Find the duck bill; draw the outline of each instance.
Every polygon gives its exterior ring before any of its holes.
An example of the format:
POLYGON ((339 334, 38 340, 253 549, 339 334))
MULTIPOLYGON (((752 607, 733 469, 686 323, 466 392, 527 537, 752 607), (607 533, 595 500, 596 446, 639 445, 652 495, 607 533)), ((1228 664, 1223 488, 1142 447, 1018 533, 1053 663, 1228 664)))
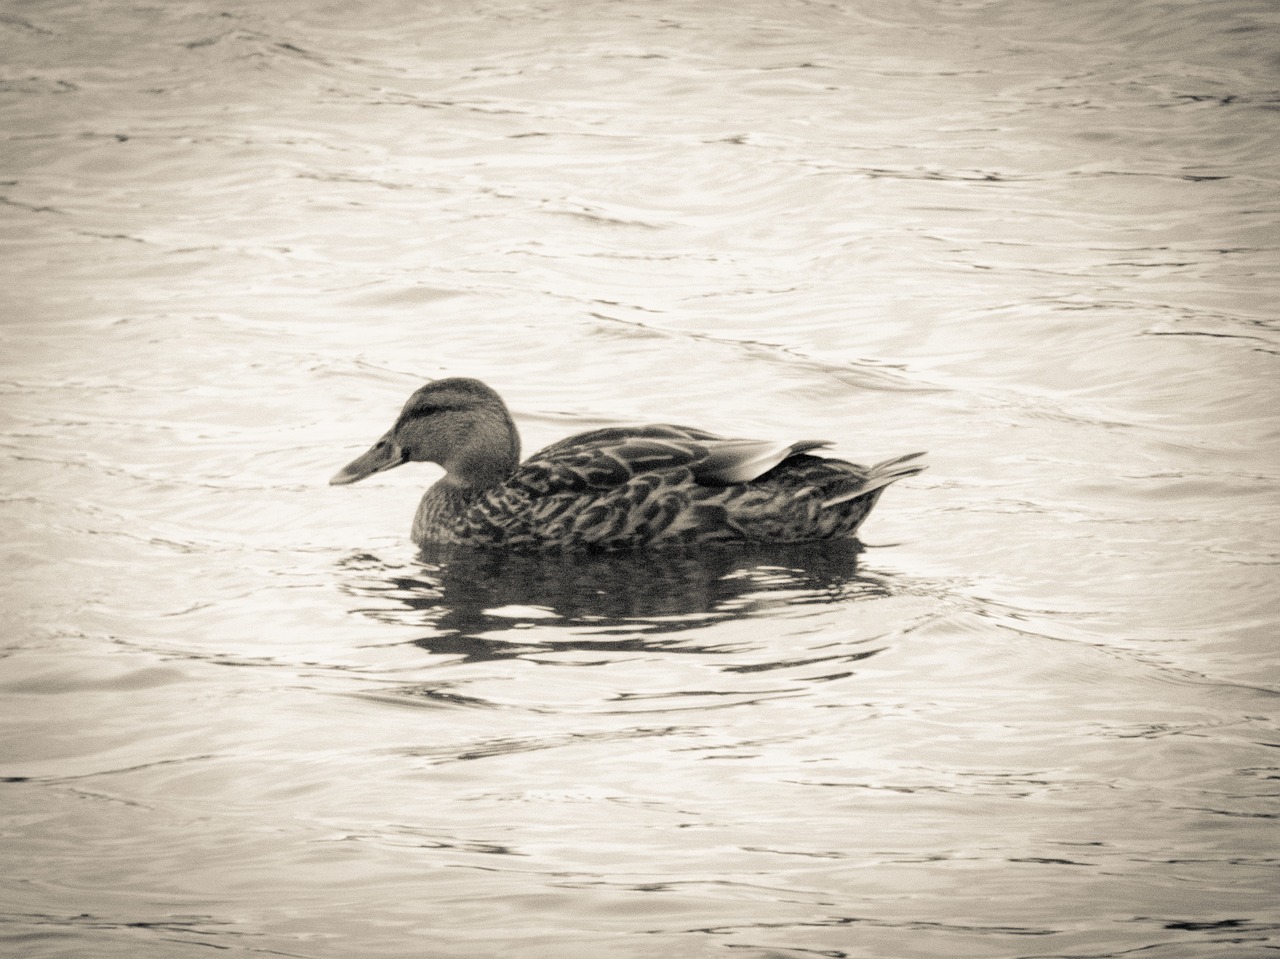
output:
POLYGON ((354 483, 373 474, 393 468, 407 461, 407 457, 389 433, 381 438, 367 451, 346 465, 329 480, 330 485, 345 485, 354 483))

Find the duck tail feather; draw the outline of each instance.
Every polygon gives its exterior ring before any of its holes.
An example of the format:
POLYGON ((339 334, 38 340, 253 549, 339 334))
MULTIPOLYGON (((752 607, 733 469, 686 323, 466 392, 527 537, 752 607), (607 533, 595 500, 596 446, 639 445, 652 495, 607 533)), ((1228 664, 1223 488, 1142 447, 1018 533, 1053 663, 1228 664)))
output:
POLYGON ((823 507, 830 507, 879 490, 901 479, 919 474, 927 468, 927 464, 916 462, 925 452, 917 452, 883 461, 871 467, 862 481, 855 487, 828 499, 823 502, 823 507))

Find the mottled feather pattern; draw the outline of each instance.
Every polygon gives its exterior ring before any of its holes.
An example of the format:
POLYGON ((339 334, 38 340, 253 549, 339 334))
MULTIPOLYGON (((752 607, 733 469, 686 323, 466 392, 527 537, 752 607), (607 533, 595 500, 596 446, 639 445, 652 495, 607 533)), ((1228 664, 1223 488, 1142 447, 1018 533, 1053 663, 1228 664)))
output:
POLYGON ((331 480, 342 485, 408 461, 433 461, 445 467, 446 476, 425 492, 414 519, 413 537, 418 542, 501 546, 519 549, 616 548, 685 543, 794 543, 853 536, 888 484, 924 470, 914 455, 887 460, 870 468, 811 453, 831 444, 817 439, 786 443, 720 437, 698 429, 667 424, 597 429, 560 440, 519 464, 515 425, 500 397, 480 381, 452 378, 426 385, 412 396, 390 432, 331 480))
POLYGON ((504 485, 484 493, 461 517, 457 537, 463 541, 492 541, 511 546, 540 548, 569 543, 606 548, 669 542, 791 542, 851 535, 879 497, 880 488, 859 499, 855 495, 868 473, 842 461, 797 454, 752 482, 729 485, 699 483, 691 466, 672 464, 703 458, 688 448, 663 447, 659 454, 650 446, 625 442, 609 449, 584 450, 555 461, 539 453, 504 485), (823 508, 827 499, 854 494, 836 508, 823 508), (632 450, 645 454, 637 462, 627 458, 632 450))

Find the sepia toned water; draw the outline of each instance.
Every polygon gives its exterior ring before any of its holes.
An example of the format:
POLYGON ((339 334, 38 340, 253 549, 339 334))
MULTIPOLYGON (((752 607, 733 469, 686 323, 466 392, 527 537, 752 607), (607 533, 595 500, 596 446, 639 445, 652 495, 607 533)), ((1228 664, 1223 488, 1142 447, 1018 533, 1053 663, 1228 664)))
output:
POLYGON ((906 0, 591 0, 317 3, 6 0, 0 4, 0 720, 0 955, 28 957, 654 957, 1257 957, 1280 951, 1280 575, 1280 8, 1267 0, 906 0), (417 464, 341 489, 326 479, 386 429, 412 389, 440 375, 479 376, 508 398, 528 452, 570 433, 607 424, 667 420, 745 437, 829 440, 860 463, 927 448, 931 469, 888 490, 854 546, 581 558, 421 555, 407 539, 416 499, 439 470, 417 464))

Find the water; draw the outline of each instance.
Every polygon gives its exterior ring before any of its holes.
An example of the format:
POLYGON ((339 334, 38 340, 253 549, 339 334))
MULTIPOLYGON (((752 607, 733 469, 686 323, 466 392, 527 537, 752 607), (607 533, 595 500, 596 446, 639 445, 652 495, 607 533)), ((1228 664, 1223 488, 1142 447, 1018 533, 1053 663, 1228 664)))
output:
POLYGON ((1272 955, 1277 949, 1277 477, 1280 14, 1270 2, 683 2, 139 4, 42 0, 0 7, 1 499, 3 513, 0 941, 9 956, 512 956, 1187 957, 1272 955), (384 430, 409 391, 434 375, 477 375, 509 398, 528 450, 601 424, 663 419, 748 437, 829 438, 862 463, 925 447, 932 470, 889 490, 862 531, 865 547, 544 562, 418 555, 406 532, 430 467, 406 468, 339 490, 325 479, 384 430))

